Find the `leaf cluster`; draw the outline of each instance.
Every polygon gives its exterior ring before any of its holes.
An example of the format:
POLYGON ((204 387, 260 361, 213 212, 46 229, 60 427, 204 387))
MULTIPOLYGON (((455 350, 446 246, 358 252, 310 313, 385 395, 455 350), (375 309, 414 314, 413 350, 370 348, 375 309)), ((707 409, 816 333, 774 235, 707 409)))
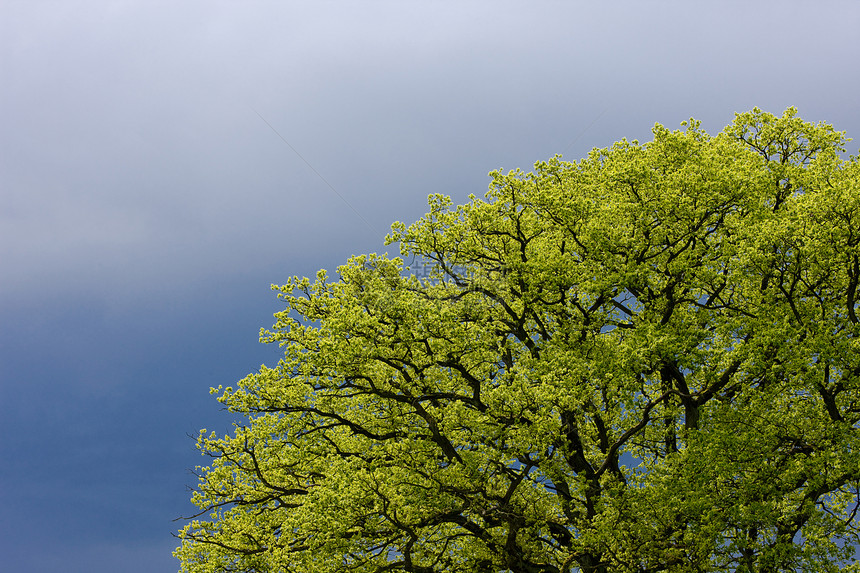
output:
POLYGON ((284 347, 283 360, 215 393, 226 408, 247 420, 227 436, 201 434, 197 445, 212 463, 201 468, 193 501, 203 510, 182 529, 176 554, 187 573, 242 571, 410 572, 418 573, 510 571, 516 573, 699 571, 853 571, 860 489, 860 325, 857 318, 860 269, 860 172, 856 158, 840 159, 846 137, 825 124, 804 123, 791 108, 780 118, 755 109, 712 138, 693 119, 674 132, 657 124, 651 142, 622 141, 573 163, 555 157, 536 164, 533 173, 493 171, 488 194, 457 207, 444 195, 430 196, 428 214, 410 226, 395 222, 387 243, 400 243, 401 257, 355 256, 331 280, 325 272, 275 287, 285 307, 261 339, 284 347), (424 281, 409 273, 404 261, 425 260, 433 269, 424 281))

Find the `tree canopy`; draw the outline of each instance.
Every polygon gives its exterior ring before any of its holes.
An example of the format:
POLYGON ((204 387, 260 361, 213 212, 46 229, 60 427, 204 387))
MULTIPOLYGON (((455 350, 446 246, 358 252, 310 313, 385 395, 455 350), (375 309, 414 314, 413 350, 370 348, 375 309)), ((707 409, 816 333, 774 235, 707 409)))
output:
POLYGON ((372 254, 353 257, 331 278, 326 271, 276 287, 285 306, 261 341, 282 345, 284 358, 230 387, 211 390, 242 421, 225 437, 201 431, 197 446, 212 461, 200 468, 193 502, 202 510, 179 531, 182 572, 496 572, 531 573, 693 571, 855 571, 860 493, 860 292, 860 169, 857 158, 841 159, 847 137, 827 124, 805 122, 792 107, 779 117, 754 108, 712 137, 693 119, 674 132, 658 124, 649 143, 623 140, 573 163, 557 157, 535 164, 533 173, 493 171, 488 194, 457 207, 445 195, 430 196, 428 214, 410 226, 395 222, 386 244, 399 243, 400 257, 372 254))

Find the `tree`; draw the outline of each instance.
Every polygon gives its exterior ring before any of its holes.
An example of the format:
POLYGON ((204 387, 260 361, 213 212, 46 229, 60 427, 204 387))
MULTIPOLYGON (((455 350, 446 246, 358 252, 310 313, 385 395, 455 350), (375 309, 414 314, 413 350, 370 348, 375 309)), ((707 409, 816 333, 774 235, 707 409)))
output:
POLYGON ((353 257, 331 281, 325 271, 275 287, 286 306, 261 341, 281 344, 285 358, 230 387, 213 389, 226 408, 245 419, 230 436, 200 433, 198 447, 212 462, 201 468, 193 502, 203 510, 181 530, 177 555, 185 572, 448 572, 855 571, 860 493, 860 293, 860 167, 856 158, 839 159, 846 137, 828 125, 804 122, 791 107, 780 118, 754 109, 711 138, 693 119, 676 132, 656 125, 651 143, 623 140, 571 164, 557 157, 536 164, 533 173, 495 171, 486 197, 455 208, 446 196, 431 196, 429 213, 410 227, 396 222, 386 244, 399 242, 402 259, 375 254, 353 257), (407 272, 404 260, 431 266, 425 280, 407 272))

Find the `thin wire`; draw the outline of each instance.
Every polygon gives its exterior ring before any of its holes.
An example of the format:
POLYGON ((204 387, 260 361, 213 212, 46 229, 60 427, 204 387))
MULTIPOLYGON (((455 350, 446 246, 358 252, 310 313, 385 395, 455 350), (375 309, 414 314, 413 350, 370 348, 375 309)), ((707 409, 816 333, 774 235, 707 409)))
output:
POLYGON ((609 110, 609 107, 606 107, 589 125, 582 130, 570 144, 562 151, 562 155, 567 152, 568 149, 581 139, 586 132, 609 110))
POLYGON ((251 108, 270 129, 297 155, 323 182, 350 208, 366 225, 376 236, 380 236, 380 234, 355 207, 328 182, 278 131, 258 112, 255 109, 251 108))

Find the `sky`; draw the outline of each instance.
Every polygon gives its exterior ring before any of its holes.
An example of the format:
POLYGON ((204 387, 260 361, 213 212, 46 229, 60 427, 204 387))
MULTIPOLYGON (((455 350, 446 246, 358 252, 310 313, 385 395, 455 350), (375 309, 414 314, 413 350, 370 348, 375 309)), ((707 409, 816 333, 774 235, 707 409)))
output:
POLYGON ((259 328, 271 326, 279 305, 269 285, 342 265, 353 254, 397 251, 383 242, 392 221, 413 222, 426 212, 429 193, 451 195, 457 204, 487 191, 490 170, 525 169, 560 152, 572 161, 622 138, 647 141, 655 122, 673 128, 692 116, 712 135, 753 106, 777 114, 794 105, 805 120, 826 121, 856 140, 847 146, 855 155, 860 145, 860 65, 860 2, 523 1, 283 1, 1 0, 0 5, 0 552, 4 570, 26 573, 162 573, 178 571, 173 535, 195 508, 189 503, 194 467, 205 463, 193 445, 200 428, 229 431, 230 417, 209 393, 209 387, 227 386, 279 358, 278 349, 258 343, 259 328))

